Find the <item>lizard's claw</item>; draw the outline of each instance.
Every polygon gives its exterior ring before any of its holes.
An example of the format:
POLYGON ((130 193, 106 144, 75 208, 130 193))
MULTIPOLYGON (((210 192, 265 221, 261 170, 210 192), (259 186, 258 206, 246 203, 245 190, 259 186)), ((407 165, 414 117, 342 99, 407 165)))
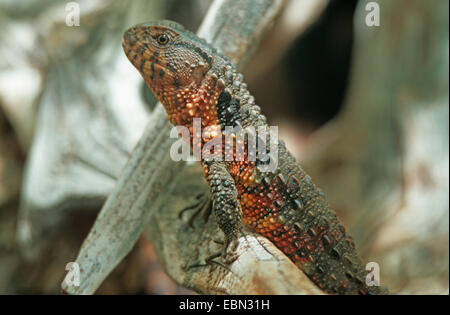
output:
POLYGON ((206 264, 200 263, 196 263, 192 265, 188 266, 188 269, 196 267, 203 267, 214 264, 218 265, 226 269, 229 269, 228 266, 237 260, 238 256, 237 249, 239 244, 238 237, 234 237, 229 239, 230 240, 224 242, 221 240, 214 240, 214 242, 222 246, 222 250, 214 253, 205 259, 206 264), (222 260, 215 260, 220 257, 222 260))
POLYGON ((191 205, 181 210, 178 216, 181 219, 184 213, 190 210, 194 210, 193 214, 190 216, 187 223, 189 227, 194 228, 194 221, 199 214, 202 214, 203 220, 206 222, 208 219, 211 212, 212 202, 208 194, 200 194, 196 197, 196 201, 191 205))

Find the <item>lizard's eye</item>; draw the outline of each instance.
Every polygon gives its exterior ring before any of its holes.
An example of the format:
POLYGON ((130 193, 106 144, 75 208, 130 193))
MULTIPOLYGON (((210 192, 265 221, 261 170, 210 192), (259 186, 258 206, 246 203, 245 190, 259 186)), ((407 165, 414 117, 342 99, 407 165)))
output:
POLYGON ((166 34, 162 34, 157 37, 157 42, 161 45, 165 45, 169 42, 169 38, 166 34))

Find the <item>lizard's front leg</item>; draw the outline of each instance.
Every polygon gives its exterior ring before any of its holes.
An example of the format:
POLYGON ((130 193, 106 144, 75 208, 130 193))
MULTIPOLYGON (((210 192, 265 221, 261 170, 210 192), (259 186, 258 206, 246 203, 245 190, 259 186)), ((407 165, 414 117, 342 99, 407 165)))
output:
POLYGON ((220 228, 223 232, 225 236, 225 242, 222 257, 227 261, 233 260, 237 257, 230 257, 228 250, 231 249, 231 256, 233 256, 237 246, 239 236, 242 235, 242 212, 240 204, 238 200, 238 193, 233 179, 228 171, 225 163, 220 161, 203 161, 202 163, 205 173, 205 177, 207 180, 210 188, 211 196, 213 203, 213 210, 217 222, 220 228))

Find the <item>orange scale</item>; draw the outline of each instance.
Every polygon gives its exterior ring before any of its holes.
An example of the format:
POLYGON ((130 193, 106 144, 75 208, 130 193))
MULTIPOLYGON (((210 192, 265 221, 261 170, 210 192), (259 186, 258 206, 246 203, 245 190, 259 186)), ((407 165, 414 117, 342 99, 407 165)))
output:
POLYGON ((291 249, 289 248, 291 247, 284 247, 284 248, 283 252, 288 255, 292 253, 291 249))

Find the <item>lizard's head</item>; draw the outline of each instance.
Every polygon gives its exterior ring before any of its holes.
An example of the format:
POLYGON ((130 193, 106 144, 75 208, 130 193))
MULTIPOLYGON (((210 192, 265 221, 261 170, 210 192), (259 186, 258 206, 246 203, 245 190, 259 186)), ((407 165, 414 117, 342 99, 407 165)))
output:
POLYGON ((164 106, 173 124, 189 125, 193 117, 213 119, 213 113, 210 108, 206 107, 209 114, 205 114, 205 97, 208 97, 207 103, 216 101, 218 96, 215 91, 217 90, 217 76, 213 76, 213 83, 207 74, 212 66, 213 59, 212 47, 192 33, 186 30, 180 25, 171 21, 161 21, 149 23, 138 24, 125 31, 123 38, 123 49, 128 58, 141 74, 145 81, 158 99, 164 106))

